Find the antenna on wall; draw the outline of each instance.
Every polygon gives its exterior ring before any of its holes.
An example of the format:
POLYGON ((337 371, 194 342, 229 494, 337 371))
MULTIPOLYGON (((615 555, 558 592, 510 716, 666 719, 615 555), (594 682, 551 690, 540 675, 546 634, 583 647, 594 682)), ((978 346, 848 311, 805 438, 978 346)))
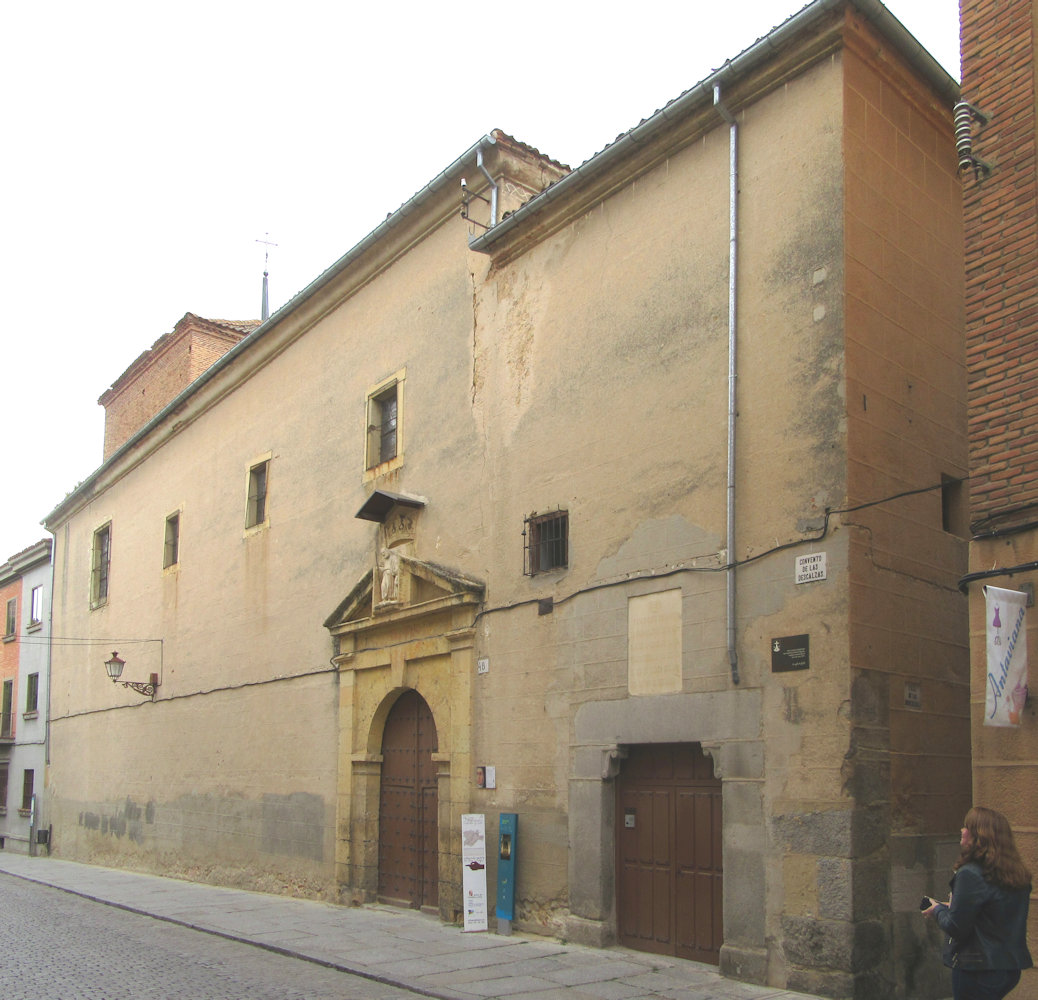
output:
POLYGON ((278 244, 269 240, 269 233, 265 233, 265 239, 255 241, 266 247, 265 253, 262 286, 261 313, 261 322, 265 322, 269 317, 268 288, 268 277, 269 247, 278 247, 278 244))

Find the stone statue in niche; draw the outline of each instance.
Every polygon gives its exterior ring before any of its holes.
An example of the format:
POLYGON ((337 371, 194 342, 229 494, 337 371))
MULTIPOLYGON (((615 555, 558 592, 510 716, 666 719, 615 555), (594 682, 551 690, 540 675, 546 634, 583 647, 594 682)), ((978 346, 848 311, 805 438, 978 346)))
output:
POLYGON ((384 547, 381 552, 382 562, 381 585, 381 602, 386 603, 398 601, 399 585, 400 557, 395 551, 384 547))

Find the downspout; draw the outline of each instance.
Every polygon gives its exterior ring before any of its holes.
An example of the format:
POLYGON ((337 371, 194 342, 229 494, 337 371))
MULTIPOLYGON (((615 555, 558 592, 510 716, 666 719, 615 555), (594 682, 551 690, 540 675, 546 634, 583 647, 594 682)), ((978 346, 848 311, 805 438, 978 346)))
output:
POLYGON ((493 228, 497 223, 498 201, 498 186, 489 172, 484 165, 482 150, 482 144, 477 146, 476 152, 478 169, 482 172, 489 184, 491 189, 490 211, 489 228, 493 228))
POLYGON ((730 228, 729 241, 728 375, 727 491, 726 530, 726 614, 727 650, 732 683, 740 684, 736 636, 735 490, 736 458, 736 381, 737 280, 738 136, 737 121, 722 101, 720 83, 715 83, 713 89, 714 104, 722 118, 729 124, 729 199, 730 203, 729 216, 730 228))

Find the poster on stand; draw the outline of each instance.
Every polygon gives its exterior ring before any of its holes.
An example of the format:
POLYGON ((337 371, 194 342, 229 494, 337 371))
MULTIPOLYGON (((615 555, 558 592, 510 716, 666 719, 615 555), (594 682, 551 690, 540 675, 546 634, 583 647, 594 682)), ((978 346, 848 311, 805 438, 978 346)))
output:
POLYGON ((1027 594, 988 586, 984 588, 986 617, 987 674, 984 725, 1004 727, 1019 726, 1021 713, 1027 698, 1028 678, 1026 640, 1026 616, 1027 594))
POLYGON ((464 911, 463 931, 486 931, 488 927, 488 912, 486 870, 486 849, 485 816, 481 814, 462 814, 462 860, 464 911))

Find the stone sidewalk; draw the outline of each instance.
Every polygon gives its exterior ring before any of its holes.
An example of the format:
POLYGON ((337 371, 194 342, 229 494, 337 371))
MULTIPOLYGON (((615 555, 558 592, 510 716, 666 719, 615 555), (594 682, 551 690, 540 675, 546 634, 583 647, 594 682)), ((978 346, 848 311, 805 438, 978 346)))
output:
POLYGON ((284 954, 444 1000, 483 1000, 514 997, 523 1000, 634 1000, 641 997, 668 1000, 811 1000, 803 994, 741 983, 721 977, 712 966, 618 948, 592 949, 522 934, 467 933, 418 912, 377 905, 349 907, 212 886, 47 858, 34 858, 0 851, 0 873, 40 883, 101 903, 284 954))

